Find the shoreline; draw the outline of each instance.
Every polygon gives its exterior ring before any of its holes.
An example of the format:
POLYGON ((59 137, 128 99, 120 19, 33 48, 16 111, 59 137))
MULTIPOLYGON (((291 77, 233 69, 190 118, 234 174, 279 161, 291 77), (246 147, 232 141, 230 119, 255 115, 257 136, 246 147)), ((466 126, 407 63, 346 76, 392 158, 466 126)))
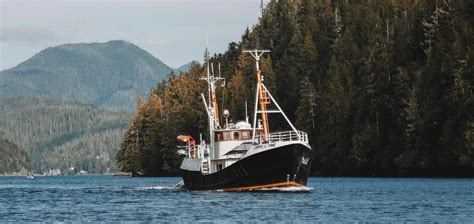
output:
MULTIPOLYGON (((379 179, 474 179, 474 177, 470 176, 328 176, 330 175, 320 176, 310 175, 309 178, 356 178, 379 179)), ((89 174, 85 175, 50 175, 44 176, 46 175, 38 175, 33 177, 70 177, 74 176, 78 177, 85 176, 83 177, 90 176, 110 176, 119 177, 142 178, 181 178, 181 176, 169 176, 171 175, 163 176, 138 176, 124 175, 102 174, 89 174)), ((20 175, 10 175, 0 174, 0 178, 3 177, 27 177, 20 175)))
MULTIPOLYGON (((349 172, 326 172, 319 170, 312 171, 309 176, 312 177, 325 177, 370 178, 474 178, 474 168, 469 168, 442 168, 420 169, 409 169, 400 171, 398 170, 378 170, 374 171, 370 170, 353 170, 349 172)), ((132 175, 132 173, 122 172, 116 172, 112 173, 104 173, 70 174, 50 175, 34 174, 35 177, 46 176, 114 176, 137 177, 181 177, 178 173, 170 172, 160 175, 132 175)), ((0 174, 0 177, 4 176, 7 177, 26 177, 28 174, 20 173, 6 173, 0 174)))

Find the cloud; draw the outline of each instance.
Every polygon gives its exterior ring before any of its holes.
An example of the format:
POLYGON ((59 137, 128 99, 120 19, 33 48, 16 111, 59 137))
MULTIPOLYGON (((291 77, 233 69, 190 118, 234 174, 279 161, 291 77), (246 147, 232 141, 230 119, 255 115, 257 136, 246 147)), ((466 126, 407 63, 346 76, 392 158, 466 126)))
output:
POLYGON ((43 43, 48 42, 57 41, 58 39, 57 35, 49 29, 41 27, 25 25, 20 25, 16 26, 2 26, 0 34, 0 41, 4 42, 17 43, 43 43))

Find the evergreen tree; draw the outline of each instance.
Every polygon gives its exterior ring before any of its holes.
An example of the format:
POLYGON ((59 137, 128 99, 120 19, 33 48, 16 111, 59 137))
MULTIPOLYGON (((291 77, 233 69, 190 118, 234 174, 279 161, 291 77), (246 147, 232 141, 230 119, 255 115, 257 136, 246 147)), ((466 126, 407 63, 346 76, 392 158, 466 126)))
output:
MULTIPOLYGON (((239 43, 230 43, 225 53, 215 55, 209 60, 222 63, 222 75, 228 82, 226 87, 217 91, 218 100, 225 105, 220 110, 229 109, 235 119, 244 118, 244 102, 248 101, 249 111, 253 111, 253 102, 255 91, 255 61, 250 55, 243 53, 244 49, 270 49, 271 53, 261 58, 260 65, 266 85, 291 120, 296 122, 296 127, 309 133, 309 141, 316 155, 313 170, 328 175, 417 175, 421 174, 446 175, 469 174, 474 167, 474 114, 473 86, 474 76, 474 34, 473 3, 469 1, 419 1, 413 0, 369 1, 321 0, 278 1, 272 0, 266 6, 258 23, 254 26, 245 30, 239 43)), ((206 134, 207 118, 200 99, 200 94, 206 90, 205 83, 198 79, 205 75, 205 69, 195 64, 189 72, 173 75, 154 91, 161 101, 160 106, 150 106, 159 110, 139 109, 125 136, 119 156, 122 169, 131 172, 160 173, 178 170, 180 159, 175 153, 175 136, 181 133, 195 136, 202 132, 206 134), (141 158, 137 164, 134 158, 141 158)), ((270 126, 273 131, 283 128, 283 122, 278 119, 270 119, 270 126)), ((151 95, 145 104, 149 106, 154 99, 151 95)))

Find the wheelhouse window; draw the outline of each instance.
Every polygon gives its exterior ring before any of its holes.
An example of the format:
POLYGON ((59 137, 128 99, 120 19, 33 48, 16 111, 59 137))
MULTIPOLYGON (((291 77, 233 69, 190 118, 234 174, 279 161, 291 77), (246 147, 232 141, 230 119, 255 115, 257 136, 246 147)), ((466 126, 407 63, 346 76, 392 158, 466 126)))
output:
POLYGON ((234 138, 232 139, 236 140, 239 140, 240 139, 239 132, 233 132, 233 136, 234 138))
POLYGON ((225 136, 224 140, 232 140, 232 137, 231 132, 225 132, 225 136))
POLYGON ((223 136, 222 133, 217 133, 215 140, 218 141, 222 141, 223 140, 223 136))
POLYGON ((226 132, 222 132, 216 133, 215 140, 216 141, 220 141, 245 140, 251 139, 251 135, 250 131, 224 131, 226 132))
POLYGON ((241 139, 243 140, 245 140, 249 139, 249 132, 248 131, 245 131, 241 132, 241 139))

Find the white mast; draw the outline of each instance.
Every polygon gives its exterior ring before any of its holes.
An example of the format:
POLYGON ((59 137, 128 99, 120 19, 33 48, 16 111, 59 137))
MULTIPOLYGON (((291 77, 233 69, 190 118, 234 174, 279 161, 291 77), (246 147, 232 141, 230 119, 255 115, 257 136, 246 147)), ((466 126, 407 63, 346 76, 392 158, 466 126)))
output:
POLYGON ((281 113, 294 132, 298 132, 297 130, 287 117, 286 115, 272 96, 268 90, 265 86, 263 82, 264 81, 259 66, 259 61, 261 56, 265 53, 271 51, 267 50, 260 50, 254 49, 256 50, 244 50, 244 52, 249 53, 253 56, 256 61, 256 65, 257 85, 256 92, 254 116, 253 126, 253 130, 252 137, 255 144, 256 124, 257 118, 257 114, 261 114, 263 126, 263 140, 266 144, 269 140, 269 130, 267 113, 281 113), (266 106, 271 103, 272 102, 276 105, 277 109, 275 110, 267 110, 266 106), (260 107, 260 110, 258 110, 258 103, 260 107))
POLYGON ((265 53, 270 52, 269 50, 260 50, 254 49, 256 50, 244 50, 244 52, 249 53, 253 56, 256 61, 256 67, 257 85, 256 92, 255 109, 253 127, 253 138, 255 141, 255 134, 257 114, 257 102, 260 106, 260 108, 263 126, 263 141, 268 142, 269 133, 268 120, 266 112, 266 107, 270 102, 268 97, 263 87, 263 77, 261 76, 261 72, 259 66, 259 61, 261 56, 265 53))
MULTIPOLYGON (((206 58, 207 76, 200 79, 208 82, 208 104, 204 103, 207 105, 207 112, 209 119, 209 134, 210 140, 209 138, 210 154, 211 158, 215 158, 214 149, 214 131, 220 127, 218 114, 218 110, 216 96, 215 92, 216 88, 216 82, 224 79, 220 77, 215 77, 213 71, 213 65, 210 65, 209 58, 208 48, 206 46, 206 58), (212 68, 212 74, 211 72, 212 68), (211 66, 211 70, 210 67, 211 66)), ((204 96, 203 99, 205 102, 204 96)), ((206 41, 207 43, 207 36, 206 41)))

